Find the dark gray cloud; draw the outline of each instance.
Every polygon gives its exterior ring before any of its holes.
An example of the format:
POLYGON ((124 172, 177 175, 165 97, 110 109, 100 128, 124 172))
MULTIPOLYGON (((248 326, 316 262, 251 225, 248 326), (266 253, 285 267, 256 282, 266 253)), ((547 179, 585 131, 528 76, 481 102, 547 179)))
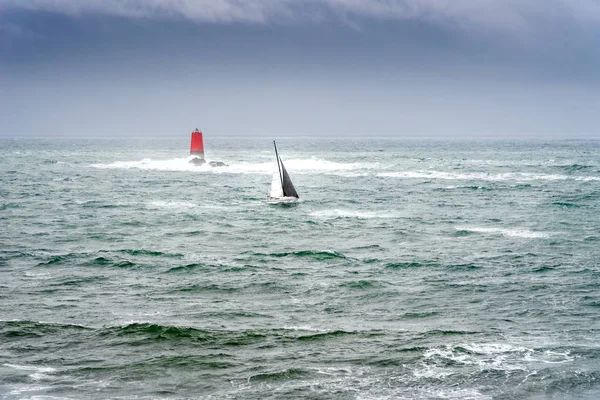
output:
POLYGON ((53 134, 170 134, 198 126, 216 134, 296 134, 478 136, 597 136, 600 78, 600 58, 597 1, 468 0, 262 0, 195 0, 0 0, 0 135, 27 134, 41 130, 53 134))
POLYGON ((181 17, 196 21, 229 22, 255 22, 266 23, 281 20, 300 20, 313 18, 320 19, 325 11, 332 15, 358 15, 389 19, 421 19, 444 24, 449 22, 461 25, 470 25, 513 32, 526 32, 545 22, 568 21, 584 25, 597 23, 600 19, 600 3, 596 0, 400 0, 85 0, 4 0, 4 7, 59 12, 75 15, 91 13, 140 18, 164 18, 181 17))

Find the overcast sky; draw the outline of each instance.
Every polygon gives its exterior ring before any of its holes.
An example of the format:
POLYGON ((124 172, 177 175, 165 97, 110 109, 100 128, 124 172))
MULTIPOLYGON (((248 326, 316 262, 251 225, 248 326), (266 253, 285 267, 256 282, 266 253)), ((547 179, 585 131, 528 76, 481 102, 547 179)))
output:
POLYGON ((600 0, 0 0, 0 136, 22 136, 26 135, 175 136, 189 133, 195 126, 214 136, 237 135, 286 136, 304 135, 353 136, 519 137, 566 138, 600 137, 600 0))

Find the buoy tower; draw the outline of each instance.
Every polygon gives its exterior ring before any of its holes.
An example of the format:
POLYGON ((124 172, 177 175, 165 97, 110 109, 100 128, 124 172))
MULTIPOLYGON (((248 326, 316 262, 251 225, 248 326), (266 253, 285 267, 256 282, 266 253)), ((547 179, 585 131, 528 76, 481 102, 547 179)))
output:
POLYGON ((192 157, 189 162, 190 163, 196 165, 202 165, 206 162, 204 156, 203 133, 196 128, 191 134, 190 155, 192 157))

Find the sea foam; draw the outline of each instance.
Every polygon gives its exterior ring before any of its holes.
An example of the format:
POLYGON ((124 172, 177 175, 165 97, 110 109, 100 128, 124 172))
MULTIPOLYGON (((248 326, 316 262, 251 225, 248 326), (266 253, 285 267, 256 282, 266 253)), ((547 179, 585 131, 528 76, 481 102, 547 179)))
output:
POLYGON ((546 232, 536 232, 525 229, 512 229, 504 228, 482 227, 457 227, 456 230, 458 231, 462 231, 479 233, 483 233, 498 234, 509 237, 530 238, 547 238, 551 236, 551 234, 546 232))
POLYGON ((478 180, 502 182, 507 181, 561 181, 565 180, 588 181, 600 181, 600 177, 590 176, 577 176, 554 174, 524 173, 486 173, 480 172, 468 173, 464 173, 437 171, 409 171, 387 172, 376 173, 378 177, 384 177, 408 179, 457 180, 478 180))
POLYGON ((333 209, 331 210, 325 210, 315 211, 309 214, 312 216, 326 219, 343 218, 371 219, 379 218, 387 219, 396 217, 398 216, 389 211, 364 211, 341 209, 333 209))
MULTIPOLYGON (((272 174, 275 167, 274 161, 256 162, 226 162, 230 165, 223 167, 212 167, 206 163, 199 167, 189 163, 190 157, 186 158, 176 158, 169 160, 155 160, 148 158, 136 161, 119 161, 108 163, 100 163, 89 165, 93 168, 104 169, 134 169, 164 171, 180 171, 210 173, 259 174, 272 174)), ((283 160, 288 172, 295 174, 314 173, 337 174, 351 176, 361 176, 365 174, 363 170, 370 170, 378 167, 378 163, 345 163, 335 162, 314 157, 306 159, 295 159, 283 160)))

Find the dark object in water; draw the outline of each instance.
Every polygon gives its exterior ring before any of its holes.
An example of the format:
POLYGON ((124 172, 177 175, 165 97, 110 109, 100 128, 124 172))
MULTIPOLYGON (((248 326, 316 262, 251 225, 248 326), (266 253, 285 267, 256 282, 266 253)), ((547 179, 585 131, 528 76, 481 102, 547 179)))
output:
MULTIPOLYGON (((203 158, 197 157, 195 157, 191 159, 190 158, 189 163, 194 165, 197 166, 201 166, 207 163, 206 160, 203 158)), ((229 165, 221 161, 209 161, 208 164, 212 167, 226 167, 229 165)))
POLYGON ((189 163, 198 166, 200 166, 206 163, 205 159, 200 157, 195 157, 191 159, 190 158, 189 163))

